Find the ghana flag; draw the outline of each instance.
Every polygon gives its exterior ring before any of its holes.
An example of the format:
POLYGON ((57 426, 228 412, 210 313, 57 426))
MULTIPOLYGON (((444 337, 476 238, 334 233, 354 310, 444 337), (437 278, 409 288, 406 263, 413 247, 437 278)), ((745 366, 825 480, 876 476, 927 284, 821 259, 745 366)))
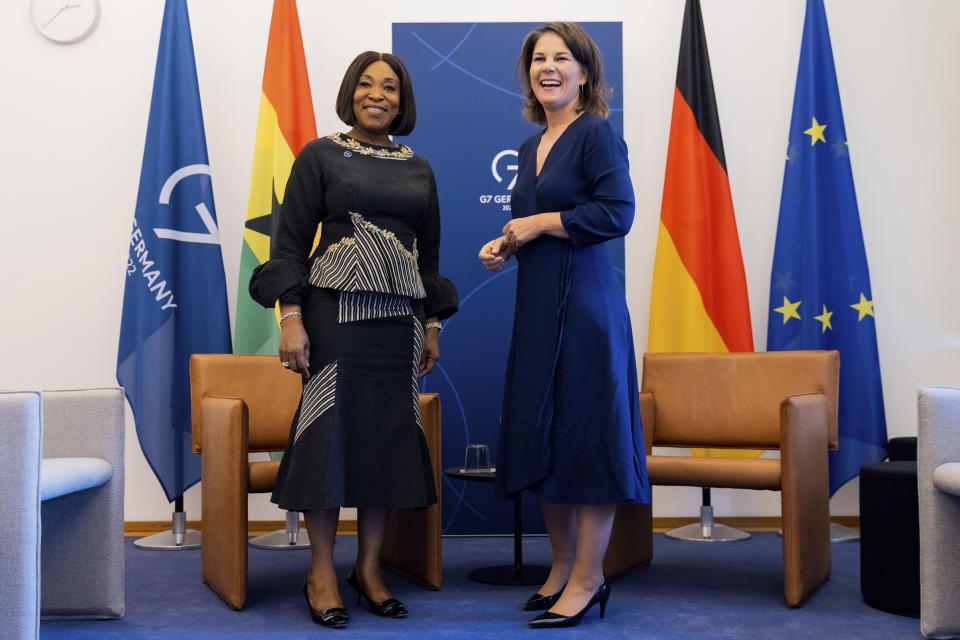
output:
POLYGON ((648 347, 649 352, 741 352, 753 350, 752 332, 744 270, 725 162, 721 133, 699 0, 686 0, 675 90, 662 205, 653 278, 648 347))
POLYGON ((278 223, 280 205, 293 161, 304 145, 317 137, 313 108, 295 0, 275 0, 272 14, 256 131, 254 156, 240 266, 234 347, 236 353, 278 354, 279 330, 275 311, 265 309, 252 300, 248 291, 249 280, 254 269, 269 259, 272 242, 278 223))

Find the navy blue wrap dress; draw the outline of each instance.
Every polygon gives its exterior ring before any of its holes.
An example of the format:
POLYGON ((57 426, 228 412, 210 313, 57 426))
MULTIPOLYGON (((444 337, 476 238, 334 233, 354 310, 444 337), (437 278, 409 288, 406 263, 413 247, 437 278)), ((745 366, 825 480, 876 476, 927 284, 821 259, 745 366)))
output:
POLYGON ((520 147, 518 176, 511 200, 513 218, 559 210, 569 240, 543 235, 519 248, 515 317, 506 375, 497 464, 496 493, 501 498, 526 489, 534 492, 542 502, 564 504, 607 504, 650 501, 638 396, 638 386, 631 325, 624 295, 603 242, 626 235, 632 223, 635 208, 625 143, 606 120, 585 112, 568 126, 552 147, 538 176, 536 172, 536 155, 541 135, 532 136, 520 147))

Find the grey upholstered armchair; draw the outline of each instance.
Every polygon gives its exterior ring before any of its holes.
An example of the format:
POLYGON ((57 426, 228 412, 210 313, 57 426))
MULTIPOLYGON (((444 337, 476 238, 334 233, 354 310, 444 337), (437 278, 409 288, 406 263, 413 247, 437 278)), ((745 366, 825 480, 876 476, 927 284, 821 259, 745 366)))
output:
POLYGON ((124 615, 123 572, 123 500, 124 402, 121 388, 74 391, 0 393, 0 533, 4 541, 0 554, 0 637, 37 638, 39 616, 54 618, 110 618, 124 615))
POLYGON ((42 431, 42 394, 35 392, 0 393, 0 537, 4 542, 0 546, 0 593, 5 594, 0 599, 0 638, 34 638, 38 636, 39 612, 39 549, 40 537, 39 474, 42 431))
POLYGON ((921 629, 924 636, 931 638, 960 638, 960 389, 925 387, 918 392, 918 478, 920 545, 921 629))
POLYGON ((42 495, 41 594, 41 616, 53 618, 114 618, 124 615, 124 525, 123 506, 124 484, 124 396, 121 388, 43 392, 43 457, 41 490, 46 494, 42 495), (103 484, 94 484, 104 480, 102 460, 110 464, 112 473, 103 484), (65 475, 68 481, 66 485, 54 480, 65 475), (82 476, 73 470, 84 464, 82 476), (51 463, 58 458, 62 464, 51 463))

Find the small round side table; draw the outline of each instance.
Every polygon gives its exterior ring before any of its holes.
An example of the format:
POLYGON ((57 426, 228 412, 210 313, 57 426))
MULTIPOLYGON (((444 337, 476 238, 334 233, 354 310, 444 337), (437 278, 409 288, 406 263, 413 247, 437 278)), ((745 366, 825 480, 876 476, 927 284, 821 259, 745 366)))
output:
MULTIPOLYGON (((524 565, 522 559, 522 514, 520 492, 513 496, 514 508, 514 561, 513 565, 492 566, 479 568, 470 572, 469 577, 473 580, 484 583, 499 585, 524 586, 541 585, 546 581, 550 571, 550 567, 538 565, 524 565)), ((445 475, 449 477, 469 481, 475 481, 492 483, 496 476, 495 470, 469 472, 462 471, 460 467, 452 467, 444 470, 445 475)))

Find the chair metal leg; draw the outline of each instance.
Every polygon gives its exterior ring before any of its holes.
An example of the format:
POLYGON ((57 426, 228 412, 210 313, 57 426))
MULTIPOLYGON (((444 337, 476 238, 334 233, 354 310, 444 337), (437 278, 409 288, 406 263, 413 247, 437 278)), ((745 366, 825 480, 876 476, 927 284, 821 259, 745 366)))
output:
POLYGON ((699 542, 724 542, 745 540, 751 537, 749 533, 729 526, 713 522, 713 509, 710 503, 710 488, 703 488, 703 503, 700 509, 700 522, 687 525, 667 531, 665 535, 674 539, 699 542))
POLYGON ((285 550, 310 548, 310 543, 306 536, 300 537, 299 519, 300 515, 298 511, 286 511, 286 528, 251 538, 249 542, 250 546, 257 548, 271 550, 285 550))
POLYGON ((182 497, 176 499, 175 510, 172 515, 172 523, 171 530, 140 538, 134 541, 134 546, 148 550, 175 551, 200 548, 201 531, 186 528, 186 515, 183 510, 182 497))

